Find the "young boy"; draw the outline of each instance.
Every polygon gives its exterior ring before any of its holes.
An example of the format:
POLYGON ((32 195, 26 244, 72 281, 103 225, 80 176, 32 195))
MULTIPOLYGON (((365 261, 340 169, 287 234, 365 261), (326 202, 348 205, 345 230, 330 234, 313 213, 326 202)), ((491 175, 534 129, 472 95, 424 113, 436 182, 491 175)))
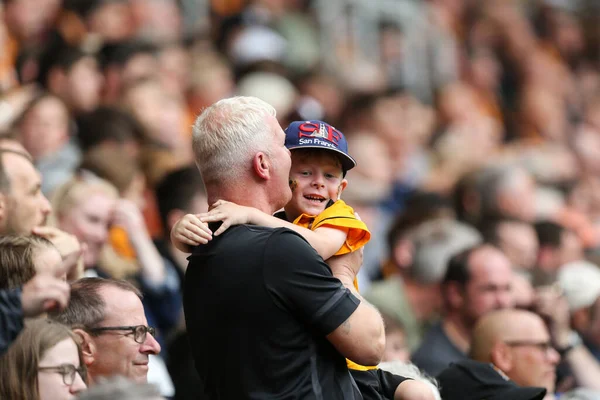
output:
MULTIPOLYGON (((291 152, 290 186, 292 190, 292 197, 282 212, 272 216, 251 207, 245 207, 221 200, 216 202, 208 213, 195 215, 189 214, 176 223, 171 233, 171 239, 176 247, 188 253, 191 246, 207 243, 213 235, 218 236, 232 225, 241 224, 252 224, 271 227, 286 227, 302 235, 325 260, 335 255, 341 255, 358 250, 370 240, 370 233, 367 227, 356 215, 339 197, 347 185, 346 173, 357 164, 348 153, 347 141, 341 132, 323 121, 295 121, 286 130, 286 146, 291 152), (222 221, 222 225, 212 234, 205 223, 222 221)), ((365 399, 420 399, 428 397, 413 397, 413 395, 421 396, 430 389, 420 388, 422 383, 415 381, 399 386, 406 378, 380 370, 375 366, 361 366, 347 359, 348 366, 362 394, 365 399)), ((354 285, 358 291, 356 279, 354 285)))

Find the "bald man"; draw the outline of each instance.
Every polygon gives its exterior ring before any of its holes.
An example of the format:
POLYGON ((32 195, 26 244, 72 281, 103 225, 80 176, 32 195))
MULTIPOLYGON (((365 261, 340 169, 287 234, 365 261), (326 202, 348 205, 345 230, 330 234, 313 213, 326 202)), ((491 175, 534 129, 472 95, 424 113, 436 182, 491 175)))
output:
POLYGON ((534 313, 527 311, 512 309, 504 309, 489 313, 481 318, 476 325, 473 334, 470 355, 474 360, 484 362, 491 362, 517 384, 521 386, 529 386, 546 387, 548 394, 547 399, 554 398, 556 366, 560 360, 560 354, 552 347, 550 335, 541 317, 534 313))

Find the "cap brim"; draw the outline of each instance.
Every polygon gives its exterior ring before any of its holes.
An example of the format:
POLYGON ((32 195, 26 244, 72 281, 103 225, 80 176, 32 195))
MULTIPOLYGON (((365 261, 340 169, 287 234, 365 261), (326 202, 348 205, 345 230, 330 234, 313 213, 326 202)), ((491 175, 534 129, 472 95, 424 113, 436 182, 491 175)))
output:
POLYGON ((490 397, 490 400, 504 400, 508 399, 513 400, 542 400, 545 396, 547 392, 545 388, 535 387, 515 387, 496 396, 490 397))
POLYGON ((345 153, 337 149, 320 146, 302 145, 296 146, 288 147, 288 150, 299 149, 303 149, 310 148, 326 150, 337 152, 341 157, 342 167, 344 171, 348 171, 356 166, 356 161, 351 157, 345 153))

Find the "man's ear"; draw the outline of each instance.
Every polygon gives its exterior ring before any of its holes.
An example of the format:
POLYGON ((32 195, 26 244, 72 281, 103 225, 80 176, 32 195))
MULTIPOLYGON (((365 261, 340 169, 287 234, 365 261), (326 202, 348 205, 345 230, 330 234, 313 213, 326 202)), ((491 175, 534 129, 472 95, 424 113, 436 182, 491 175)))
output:
POLYGON ((90 334, 82 329, 76 328, 72 330, 79 339, 79 343, 81 347, 82 351, 83 360, 86 366, 90 365, 95 361, 97 348, 94 341, 90 334))
POLYGON ((343 191, 344 191, 348 184, 348 183, 347 179, 343 178, 338 188, 337 199, 337 200, 341 199, 341 195, 343 191))
POLYGON ((252 163, 253 168, 256 174, 260 179, 264 180, 268 180, 270 177, 271 164, 269 159, 267 155, 262 152, 257 152, 253 158, 252 163))
POLYGON ((445 295, 450 306, 454 309, 458 309, 462 308, 465 302, 465 297, 464 288, 457 282, 449 282, 441 289, 445 291, 445 295))
POLYGON ((509 346, 503 342, 497 341, 492 347, 490 351, 490 355, 491 361, 494 365, 504 372, 509 373, 513 368, 514 360, 509 346))

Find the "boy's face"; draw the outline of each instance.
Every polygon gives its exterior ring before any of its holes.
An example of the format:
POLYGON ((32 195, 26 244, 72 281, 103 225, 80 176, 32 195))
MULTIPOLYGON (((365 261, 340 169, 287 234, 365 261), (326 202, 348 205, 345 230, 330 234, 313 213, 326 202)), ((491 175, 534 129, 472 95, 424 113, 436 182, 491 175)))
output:
POLYGON ((404 332, 401 330, 393 330, 386 334, 386 345, 382 361, 389 362, 395 361, 408 362, 410 359, 410 351, 407 346, 404 332))
POLYGON ((343 177, 341 164, 336 156, 327 151, 307 153, 291 150, 292 165, 290 172, 290 183, 292 190, 292 198, 285 209, 289 217, 295 218, 303 213, 311 215, 319 215, 325 208, 330 200, 337 201, 341 193, 345 189, 347 182, 343 177))

